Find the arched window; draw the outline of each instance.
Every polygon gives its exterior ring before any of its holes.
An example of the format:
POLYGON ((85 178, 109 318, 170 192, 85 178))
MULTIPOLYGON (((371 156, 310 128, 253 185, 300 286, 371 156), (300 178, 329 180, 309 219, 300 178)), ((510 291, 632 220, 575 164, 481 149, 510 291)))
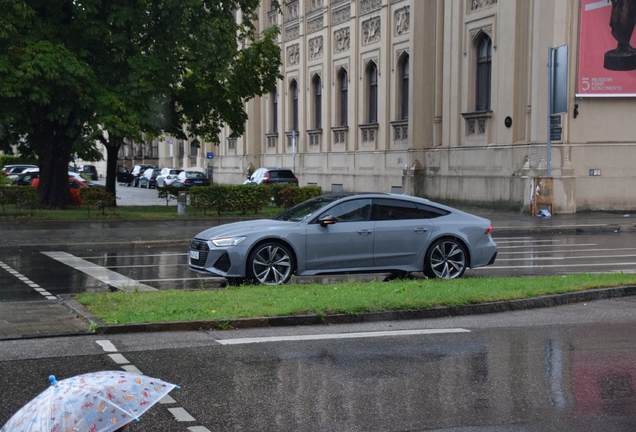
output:
POLYGON ((366 71, 367 81, 367 93, 368 97, 367 102, 367 123, 377 123, 378 88, 377 73, 377 65, 372 61, 370 61, 366 71))
POLYGON ((319 129, 322 127, 321 120, 322 100, 321 99, 321 81, 320 76, 316 75, 312 81, 313 92, 314 102, 313 107, 314 113, 314 129, 319 129))
POLYGON ((492 51, 492 41, 486 34, 482 34, 478 40, 476 46, 477 52, 476 61, 477 59, 476 70, 476 111, 485 111, 491 109, 491 73, 492 51))
POLYGON ((290 106, 291 110, 291 126, 293 131, 298 131, 298 115, 299 97, 298 86, 296 80, 292 80, 290 84, 290 90, 291 102, 290 106))
POLYGON ((399 109, 399 118, 403 120, 409 119, 409 69, 410 68, 409 61, 409 55, 405 53, 401 58, 399 64, 398 87, 399 109))
POLYGON ((348 123, 348 76, 347 72, 344 68, 339 72, 337 80, 338 84, 338 89, 337 93, 339 114, 338 123, 341 126, 346 126, 348 123))
POLYGON ((278 96, 277 87, 275 87, 272 93, 272 122, 271 129, 273 133, 278 132, 278 96))

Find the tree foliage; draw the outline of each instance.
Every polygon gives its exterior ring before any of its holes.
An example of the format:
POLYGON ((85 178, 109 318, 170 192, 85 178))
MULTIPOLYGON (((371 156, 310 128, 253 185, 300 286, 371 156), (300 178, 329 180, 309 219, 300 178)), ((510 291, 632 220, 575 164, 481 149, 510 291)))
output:
POLYGON ((108 148, 107 191, 115 193, 116 158, 123 142, 166 133, 179 138, 217 142, 221 128, 227 124, 237 136, 242 134, 247 117, 244 107, 248 99, 272 91, 279 76, 280 50, 276 42, 278 29, 274 27, 262 34, 256 34, 258 0, 0 0, 0 149, 8 149, 11 144, 21 142, 20 152, 37 154, 41 168, 40 198, 42 204, 52 207, 70 205, 72 201, 68 187, 66 170, 72 154, 95 156, 95 141, 101 142, 108 148))

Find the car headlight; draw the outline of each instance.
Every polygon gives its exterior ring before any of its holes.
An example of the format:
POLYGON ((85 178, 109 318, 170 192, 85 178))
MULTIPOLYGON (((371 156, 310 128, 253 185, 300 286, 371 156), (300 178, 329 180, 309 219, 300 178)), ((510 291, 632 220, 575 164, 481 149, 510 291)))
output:
POLYGON ((211 240, 214 245, 218 247, 221 247, 234 246, 239 244, 247 238, 245 237, 229 237, 227 238, 219 238, 213 239, 211 240))

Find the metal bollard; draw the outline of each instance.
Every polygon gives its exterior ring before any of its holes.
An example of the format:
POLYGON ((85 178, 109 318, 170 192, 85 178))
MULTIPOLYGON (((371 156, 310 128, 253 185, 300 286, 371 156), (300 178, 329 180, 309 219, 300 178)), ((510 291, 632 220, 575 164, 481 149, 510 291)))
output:
POLYGON ((187 201, 187 194, 185 191, 181 191, 178 195, 177 201, 178 215, 181 216, 185 216, 187 213, 186 209, 187 201))

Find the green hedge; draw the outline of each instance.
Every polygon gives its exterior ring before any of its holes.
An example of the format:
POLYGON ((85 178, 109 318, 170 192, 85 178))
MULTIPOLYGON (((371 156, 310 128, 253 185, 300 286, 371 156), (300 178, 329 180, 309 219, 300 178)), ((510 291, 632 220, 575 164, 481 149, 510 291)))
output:
POLYGON ((14 206, 20 213, 24 209, 34 210, 39 204, 39 197, 37 188, 31 187, 5 186, 0 187, 0 206, 2 209, 3 213, 6 212, 6 206, 14 206))
POLYGON ((321 188, 316 186, 300 187, 288 184, 284 186, 278 185, 214 185, 207 187, 193 187, 189 190, 190 204, 196 211, 201 211, 205 214, 209 211, 215 212, 218 217, 223 213, 237 212, 244 216, 249 212, 256 214, 263 208, 273 203, 278 206, 287 208, 313 197, 321 195, 321 188))
POLYGON ((0 168, 7 165, 26 164, 38 165, 36 160, 28 158, 22 156, 8 155, 0 155, 0 168))
POLYGON ((79 193, 82 206, 87 209, 89 216, 92 208, 98 209, 102 211, 102 215, 104 215, 106 207, 114 209, 115 207, 116 198, 113 194, 109 193, 104 189, 98 188, 84 188, 79 190, 79 193))

